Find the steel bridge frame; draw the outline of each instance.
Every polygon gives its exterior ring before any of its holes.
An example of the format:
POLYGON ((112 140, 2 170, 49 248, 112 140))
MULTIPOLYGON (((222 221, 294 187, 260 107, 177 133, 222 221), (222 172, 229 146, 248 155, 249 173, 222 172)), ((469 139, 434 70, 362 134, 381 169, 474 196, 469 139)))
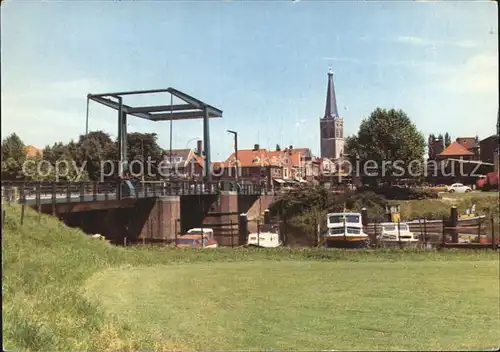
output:
POLYGON ((88 120, 89 102, 91 100, 118 111, 118 155, 120 163, 119 170, 119 175, 121 179, 128 168, 127 151, 127 115, 133 116, 151 121, 167 121, 197 119, 203 118, 203 132, 204 152, 205 156, 204 163, 204 177, 206 181, 211 181, 210 164, 211 166, 210 149, 209 118, 222 118, 222 110, 201 101, 191 96, 176 89, 170 87, 165 89, 157 89, 117 92, 111 93, 87 94, 86 135, 88 134, 88 120), (174 96, 185 102, 185 104, 175 104, 151 106, 132 106, 124 104, 124 96, 150 94, 156 93, 169 93, 172 98, 174 96))

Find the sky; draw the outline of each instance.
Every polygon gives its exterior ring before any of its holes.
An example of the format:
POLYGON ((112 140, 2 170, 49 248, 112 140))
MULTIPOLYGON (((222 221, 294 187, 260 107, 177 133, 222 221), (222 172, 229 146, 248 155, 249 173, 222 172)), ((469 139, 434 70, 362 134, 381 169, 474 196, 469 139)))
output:
MULTIPOLYGON (((377 107, 403 109, 424 135, 449 132, 453 137, 478 135, 481 139, 495 133, 498 108, 498 23, 496 1, 384 1, 378 2, 306 1, 38 1, 4 0, 1 6, 1 114, 2 139, 14 131, 27 143, 41 148, 57 141, 69 142, 85 132, 86 94, 174 87, 224 111, 222 119, 210 119, 212 160, 225 160, 233 150, 232 136, 226 133, 227 128, 239 132, 239 149, 252 148, 254 144, 270 148, 279 146, 309 147, 315 155, 319 155, 319 119, 324 115, 328 68, 332 67, 339 111, 344 118, 345 135, 356 134, 361 121, 377 107)), ((202 120, 173 122, 173 148, 196 147, 195 139, 203 137, 202 120)), ((91 102, 89 110, 89 130, 103 130, 116 138, 117 132, 117 113, 113 110, 91 102)), ((169 122, 151 122, 130 116, 128 132, 157 132, 160 146, 169 149, 169 122)), ((170 96, 162 95, 125 100, 126 104, 170 104, 170 96)))

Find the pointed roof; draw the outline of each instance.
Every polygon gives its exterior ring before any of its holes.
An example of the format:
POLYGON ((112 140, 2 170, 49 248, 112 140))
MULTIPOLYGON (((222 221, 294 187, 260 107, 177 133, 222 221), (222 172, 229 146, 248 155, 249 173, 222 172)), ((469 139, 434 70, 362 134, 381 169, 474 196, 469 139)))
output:
POLYGON ((437 155, 442 156, 471 156, 475 154, 468 150, 465 147, 459 143, 455 141, 455 142, 451 143, 444 151, 437 155))
POLYGON ((336 98, 335 90, 333 80, 333 74, 331 70, 328 73, 328 82, 327 93, 326 102, 325 113, 324 118, 331 118, 340 116, 338 114, 336 98))

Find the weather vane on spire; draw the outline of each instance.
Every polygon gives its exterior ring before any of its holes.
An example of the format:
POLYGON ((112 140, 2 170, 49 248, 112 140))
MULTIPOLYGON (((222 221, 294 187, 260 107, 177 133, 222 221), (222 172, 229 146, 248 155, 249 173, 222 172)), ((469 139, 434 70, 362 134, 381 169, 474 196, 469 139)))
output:
POLYGON ((332 67, 329 67, 329 71, 328 72, 329 74, 333 74, 332 69, 332 67))

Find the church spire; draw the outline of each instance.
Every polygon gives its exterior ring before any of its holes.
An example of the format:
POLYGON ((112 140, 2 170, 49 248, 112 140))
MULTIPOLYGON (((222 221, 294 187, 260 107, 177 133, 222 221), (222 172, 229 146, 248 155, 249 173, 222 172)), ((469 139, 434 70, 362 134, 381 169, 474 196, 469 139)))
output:
POLYGON ((328 118, 339 117, 338 113, 334 86, 333 79, 333 74, 331 68, 330 69, 328 73, 328 84, 326 101, 325 114, 324 118, 328 118))

